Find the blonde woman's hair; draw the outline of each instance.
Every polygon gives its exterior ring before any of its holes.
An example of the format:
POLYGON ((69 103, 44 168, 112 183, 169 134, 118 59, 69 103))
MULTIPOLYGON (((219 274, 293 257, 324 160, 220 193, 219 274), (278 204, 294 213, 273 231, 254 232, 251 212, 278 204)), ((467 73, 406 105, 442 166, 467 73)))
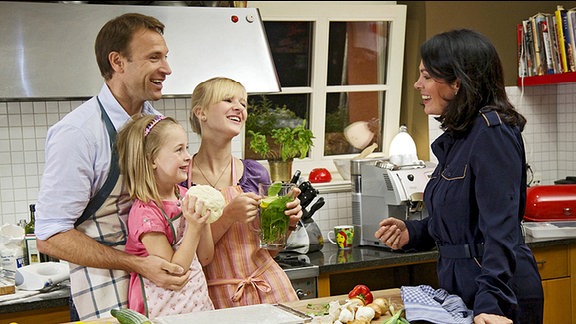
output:
POLYGON ((137 115, 122 127, 122 129, 118 132, 116 144, 119 157, 119 166, 129 193, 131 200, 137 199, 145 202, 154 201, 160 206, 162 202, 158 192, 157 185, 152 165, 157 156, 160 149, 164 144, 164 136, 166 129, 175 125, 181 126, 174 118, 157 115, 137 115))
POLYGON ((196 110, 203 112, 207 111, 209 105, 213 104, 218 102, 238 95, 247 100, 247 93, 245 88, 241 83, 231 79, 223 77, 216 77, 205 81, 197 85, 194 90, 191 98, 192 100, 189 118, 190 124, 194 132, 201 135, 201 131, 200 122, 195 113, 196 110))

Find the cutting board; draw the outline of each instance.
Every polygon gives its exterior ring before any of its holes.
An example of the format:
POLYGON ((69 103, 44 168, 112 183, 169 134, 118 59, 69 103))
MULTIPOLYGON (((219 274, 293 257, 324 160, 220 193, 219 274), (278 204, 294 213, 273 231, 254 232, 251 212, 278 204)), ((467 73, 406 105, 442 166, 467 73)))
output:
MULTIPOLYGON (((262 304, 237 307, 207 311, 159 317, 152 322, 155 324, 181 324, 200 323, 243 324, 298 324, 308 322, 312 318, 301 313, 296 312, 292 309, 282 305, 262 304)), ((83 321, 82 324, 113 324, 119 322, 113 317, 109 318, 90 321, 83 321)), ((80 324, 79 321, 74 323, 80 324)))
MULTIPOLYGON (((297 311, 307 314, 313 313, 314 309, 318 309, 332 301, 338 300, 342 305, 348 299, 348 295, 339 295, 335 296, 325 297, 315 299, 301 300, 294 302, 284 303, 284 305, 288 306, 297 311)), ((374 298, 383 298, 389 300, 400 308, 404 306, 401 297, 401 292, 399 288, 390 289, 372 291, 374 298)), ((388 313, 373 321, 370 323, 381 323, 392 316, 392 315, 388 313)))
POLYGON ((2 277, 0 277, 0 295, 14 294, 16 290, 14 280, 10 280, 2 277))
POLYGON ((258 304, 254 305, 208 311, 168 316, 157 318, 154 323, 161 324, 178 324, 201 323, 223 323, 246 324, 256 323, 261 324, 293 324, 304 323, 304 318, 280 307, 269 304, 258 304))

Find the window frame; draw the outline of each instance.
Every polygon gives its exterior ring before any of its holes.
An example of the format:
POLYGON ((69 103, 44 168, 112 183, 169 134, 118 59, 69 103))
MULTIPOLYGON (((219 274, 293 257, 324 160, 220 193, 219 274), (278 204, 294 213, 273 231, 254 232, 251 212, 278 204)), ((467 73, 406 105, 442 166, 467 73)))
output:
MULTIPOLYGON (((352 4, 344 4, 340 2, 329 2, 247 1, 247 7, 258 8, 263 21, 308 21, 313 22, 311 76, 310 87, 281 87, 281 94, 310 94, 310 121, 309 126, 315 135, 314 144, 307 159, 293 159, 293 170, 300 170, 305 177, 314 168, 322 167, 330 170, 334 178, 341 179, 332 160, 353 157, 358 154, 351 154, 324 156, 324 125, 327 93, 377 91, 384 92, 385 111, 381 136, 384 148, 379 148, 386 157, 388 147, 392 139, 397 133, 400 126, 400 111, 404 57, 404 50, 406 23, 406 5, 397 5, 395 1, 383 1, 376 4, 359 2, 352 4), (387 79, 384 84, 349 85, 327 86, 327 70, 329 31, 330 22, 353 22, 355 21, 390 21, 390 29, 388 45, 387 79)), ((242 134, 242 148, 245 143, 245 135, 242 134)), ((267 161, 259 160, 266 165, 267 161)))

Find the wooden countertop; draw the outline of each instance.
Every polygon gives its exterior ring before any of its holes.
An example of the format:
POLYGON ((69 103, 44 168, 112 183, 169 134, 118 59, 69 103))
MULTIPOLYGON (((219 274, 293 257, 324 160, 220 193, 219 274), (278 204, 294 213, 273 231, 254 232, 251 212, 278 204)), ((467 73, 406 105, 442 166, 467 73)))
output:
MULTIPOLYGON (((332 296, 312 299, 301 300, 283 304, 303 313, 308 314, 313 313, 314 309, 318 309, 332 301, 338 300, 340 304, 344 304, 345 300, 348 299, 348 295, 340 295, 336 296, 332 296)), ((374 298, 383 298, 388 300, 395 305, 396 310, 403 306, 400 290, 399 288, 372 291, 374 298)), ((382 316, 378 319, 371 322, 373 323, 380 323, 392 316, 391 314, 387 313, 382 316)))
MULTIPOLYGON (((342 305, 348 297, 347 295, 339 295, 337 296, 333 296, 320 298, 301 300, 282 304, 303 313, 309 314, 314 312, 314 309, 318 309, 332 301, 338 300, 342 305)), ((372 291, 374 298, 384 298, 397 305, 398 310, 403 305, 399 288, 389 289, 372 291)), ((89 321, 73 322, 79 324, 118 324, 119 322, 114 318, 106 318, 97 320, 89 321)), ((378 319, 371 322, 372 323, 381 323, 386 319, 391 317, 391 314, 385 314, 378 319)))

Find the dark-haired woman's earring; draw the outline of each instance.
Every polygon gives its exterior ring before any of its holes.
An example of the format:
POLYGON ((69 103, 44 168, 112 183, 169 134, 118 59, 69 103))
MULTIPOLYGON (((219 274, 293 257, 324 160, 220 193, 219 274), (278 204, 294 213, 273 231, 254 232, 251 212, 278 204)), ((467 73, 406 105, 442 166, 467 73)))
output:
POLYGON ((457 96, 458 92, 458 88, 456 91, 455 89, 454 96, 457 96))

